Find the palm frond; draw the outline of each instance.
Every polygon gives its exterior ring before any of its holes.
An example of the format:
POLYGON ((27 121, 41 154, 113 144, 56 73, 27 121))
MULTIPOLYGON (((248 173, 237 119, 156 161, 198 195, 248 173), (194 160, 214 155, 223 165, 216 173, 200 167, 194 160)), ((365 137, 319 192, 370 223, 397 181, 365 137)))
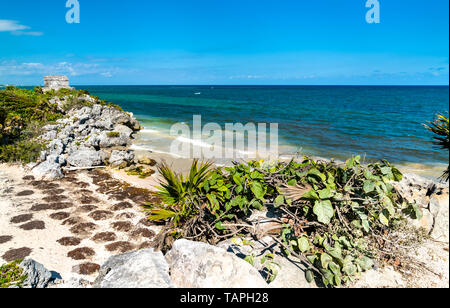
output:
MULTIPOLYGON (((445 150, 445 149, 449 150, 450 146, 450 140, 449 121, 449 117, 441 114, 437 114, 435 119, 427 124, 424 124, 425 128, 435 134, 433 138, 433 143, 440 148, 445 150)), ((448 167, 441 177, 444 181, 448 181, 450 176, 450 167, 448 167)))
POLYGON ((425 128, 435 134, 436 135, 432 138, 434 139, 434 144, 442 148, 443 149, 449 149, 450 145, 450 140, 449 121, 449 117, 441 114, 437 114, 436 118, 431 122, 427 123, 429 124, 424 124, 425 128))

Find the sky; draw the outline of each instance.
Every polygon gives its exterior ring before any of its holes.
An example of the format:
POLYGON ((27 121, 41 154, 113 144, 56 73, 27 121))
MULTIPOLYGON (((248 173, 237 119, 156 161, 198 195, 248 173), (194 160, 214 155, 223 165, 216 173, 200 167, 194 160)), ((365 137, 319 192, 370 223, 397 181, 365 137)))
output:
POLYGON ((43 84, 43 75, 66 74, 73 85, 303 85, 449 85, 449 0, 380 0, 380 23, 366 23, 366 0, 189 0, 130 0, 126 1, 108 0, 78 0, 80 7, 80 23, 66 23, 66 0, 0 0, 0 84, 32 85, 43 84))

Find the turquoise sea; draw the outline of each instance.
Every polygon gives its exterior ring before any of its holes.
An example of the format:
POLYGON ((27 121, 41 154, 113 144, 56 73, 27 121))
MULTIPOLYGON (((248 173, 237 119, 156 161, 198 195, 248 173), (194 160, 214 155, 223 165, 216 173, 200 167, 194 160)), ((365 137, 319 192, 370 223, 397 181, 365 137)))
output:
POLYGON ((422 123, 432 120, 436 112, 447 112, 449 108, 449 86, 422 87, 372 86, 76 86, 104 99, 118 104, 135 115, 145 128, 139 135, 137 146, 160 152, 169 152, 169 145, 173 138, 169 133, 171 125, 179 122, 192 123, 193 115, 201 115, 203 124, 214 121, 224 127, 225 123, 279 123, 279 134, 280 154, 289 155, 300 151, 305 154, 342 160, 354 155, 365 156, 366 161, 385 159, 408 168, 412 171, 437 175, 449 161, 447 153, 435 148, 431 142, 431 134, 423 128, 422 123))

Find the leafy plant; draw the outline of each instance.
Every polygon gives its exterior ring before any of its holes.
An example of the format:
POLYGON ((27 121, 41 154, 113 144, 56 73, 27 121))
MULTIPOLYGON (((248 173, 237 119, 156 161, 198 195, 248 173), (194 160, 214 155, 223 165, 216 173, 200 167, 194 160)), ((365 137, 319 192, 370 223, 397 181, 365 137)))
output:
POLYGON ((27 276, 23 274, 23 269, 18 266, 22 261, 23 260, 16 260, 16 261, 6 264, 0 266, 0 288, 8 288, 14 285, 20 287, 21 287, 27 276))
POLYGON ((174 225, 183 222, 199 213, 201 202, 199 198, 199 192, 205 181, 210 176, 210 171, 211 163, 203 163, 199 164, 198 160, 194 160, 190 169, 189 175, 185 178, 182 174, 174 173, 166 163, 162 163, 157 169, 164 179, 158 192, 158 196, 162 199, 164 208, 153 209, 149 204, 150 209, 147 211, 151 214, 148 219, 158 221, 169 219, 173 219, 174 225))
POLYGON ((326 285, 339 285, 349 282, 359 273, 368 269, 380 255, 380 238, 384 238, 407 215, 420 219, 421 212, 417 205, 407 203, 396 191, 391 183, 403 179, 400 171, 385 161, 365 166, 361 166, 361 157, 357 156, 350 159, 344 164, 316 161, 306 157, 302 162, 280 162, 269 164, 254 161, 225 168, 206 169, 200 172, 195 161, 188 180, 172 172, 166 164, 159 169, 164 179, 159 195, 166 201, 161 205, 152 205, 149 220, 167 221, 166 230, 160 238, 162 248, 166 237, 184 237, 214 243, 238 234, 259 237, 270 234, 286 253, 294 255, 311 266, 306 278, 311 279, 318 275, 326 285), (265 208, 277 214, 271 221, 280 225, 270 230, 259 230, 259 221, 251 220, 251 214, 265 208), (273 230, 281 230, 275 236, 273 230))
MULTIPOLYGON (((433 138, 434 144, 440 148, 448 151, 450 147, 450 140, 449 121, 449 117, 441 114, 438 114, 434 120, 428 124, 424 124, 425 128, 435 134, 433 138)), ((441 177, 446 181, 448 181, 450 176, 450 165, 441 177)))

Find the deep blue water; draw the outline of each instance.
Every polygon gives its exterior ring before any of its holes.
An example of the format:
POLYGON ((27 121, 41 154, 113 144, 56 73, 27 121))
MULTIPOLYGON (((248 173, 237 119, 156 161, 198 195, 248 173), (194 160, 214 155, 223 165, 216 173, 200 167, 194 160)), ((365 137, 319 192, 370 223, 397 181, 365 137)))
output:
MULTIPOLYGON (((279 123, 279 132, 280 144, 287 145, 286 149, 302 148, 304 153, 330 158, 344 159, 356 154, 365 155, 368 160, 386 159, 395 163, 432 164, 449 164, 447 153, 434 148, 431 142, 431 134, 423 128, 422 123, 432 120, 436 112, 447 112, 449 108, 449 87, 438 87, 326 86, 85 86, 76 86, 87 90, 103 99, 119 104, 126 110, 134 113, 148 130, 167 132, 171 124, 177 122, 191 123, 194 114, 202 115, 202 123, 213 122, 221 124, 239 122, 243 123, 252 122, 279 123)), ((152 147, 158 147, 160 143, 155 141, 152 147)))

